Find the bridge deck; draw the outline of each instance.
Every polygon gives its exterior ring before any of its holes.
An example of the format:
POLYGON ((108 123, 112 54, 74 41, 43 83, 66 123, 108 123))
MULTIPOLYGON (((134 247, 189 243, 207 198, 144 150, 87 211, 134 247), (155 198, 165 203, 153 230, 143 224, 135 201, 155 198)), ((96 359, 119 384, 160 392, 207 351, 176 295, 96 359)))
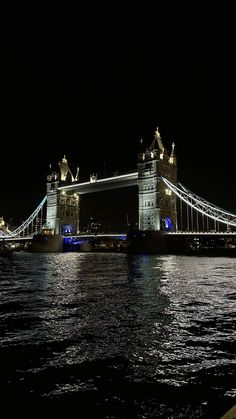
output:
MULTIPOLYGON (((186 236, 193 237, 191 236, 202 237, 222 237, 227 238, 236 237, 236 232, 186 232, 182 231, 184 232, 170 232, 166 234, 169 236, 186 236)), ((101 234, 79 234, 75 235, 63 236, 65 238, 79 238, 106 237, 117 238, 121 237, 124 239, 127 235, 124 233, 105 233, 101 234)), ((2 237, 0 235, 0 241, 31 241, 33 238, 33 236, 29 236, 19 237, 20 236, 10 237, 6 236, 2 237)))
POLYGON ((188 232, 182 231, 184 232, 169 232, 168 235, 179 236, 200 236, 204 237, 207 236, 211 237, 215 236, 220 237, 236 237, 236 232, 188 232))
POLYGON ((138 185, 138 172, 134 172, 132 173, 101 179, 96 180, 98 181, 93 182, 73 183, 72 185, 64 186, 59 187, 58 189, 64 191, 73 191, 77 193, 82 194, 97 192, 115 189, 126 187, 134 186, 138 185))

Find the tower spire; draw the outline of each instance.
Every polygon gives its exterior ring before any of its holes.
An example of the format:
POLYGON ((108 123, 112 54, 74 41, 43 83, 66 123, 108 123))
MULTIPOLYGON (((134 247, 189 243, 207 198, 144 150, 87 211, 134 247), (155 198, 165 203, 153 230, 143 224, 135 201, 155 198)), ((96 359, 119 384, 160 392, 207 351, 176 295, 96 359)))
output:
POLYGON ((71 170, 70 170, 66 156, 64 154, 64 156, 61 162, 59 162, 59 164, 61 175, 61 181, 68 181, 69 178, 71 180, 69 181, 74 181, 74 179, 71 170))
POLYGON ((75 179, 75 181, 77 181, 79 180, 79 167, 78 165, 75 179))
POLYGON ((161 139, 160 133, 158 127, 159 126, 157 126, 154 137, 155 138, 158 140, 159 139, 161 139))
POLYGON ((175 149, 175 144, 173 141, 172 145, 172 149, 171 154, 169 160, 169 161, 172 165, 175 161, 176 158, 175 155, 174 147, 175 149))
POLYGON ((160 152, 160 158, 163 159, 164 153, 164 147, 161 138, 160 133, 158 128, 157 126, 155 133, 154 132, 154 137, 153 141, 151 145, 151 150, 155 150, 153 149, 159 148, 160 152), (158 147, 156 146, 158 145, 158 147), (156 144, 157 142, 157 145, 156 144))

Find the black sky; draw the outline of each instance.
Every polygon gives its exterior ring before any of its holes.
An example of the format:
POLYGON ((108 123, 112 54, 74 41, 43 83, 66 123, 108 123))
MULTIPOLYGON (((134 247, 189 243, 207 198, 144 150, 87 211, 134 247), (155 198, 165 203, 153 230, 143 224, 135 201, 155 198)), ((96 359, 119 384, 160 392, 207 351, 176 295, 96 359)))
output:
POLYGON ((81 179, 87 179, 90 173, 94 172, 101 176, 105 166, 106 174, 135 168, 138 142, 141 136, 148 147, 151 142, 157 125, 165 145, 169 150, 173 141, 176 145, 179 181, 203 197, 224 208, 236 212, 235 189, 235 126, 235 31, 229 10, 194 11, 185 10, 185 15, 178 9, 142 16, 142 12, 137 16, 107 11, 108 15, 78 11, 59 15, 28 20, 21 24, 8 26, 2 37, 0 78, 1 122, 1 144, 0 213, 7 219, 18 216, 23 219, 36 207, 46 192, 45 182, 49 164, 55 166, 65 153, 74 172, 79 164, 81 179))

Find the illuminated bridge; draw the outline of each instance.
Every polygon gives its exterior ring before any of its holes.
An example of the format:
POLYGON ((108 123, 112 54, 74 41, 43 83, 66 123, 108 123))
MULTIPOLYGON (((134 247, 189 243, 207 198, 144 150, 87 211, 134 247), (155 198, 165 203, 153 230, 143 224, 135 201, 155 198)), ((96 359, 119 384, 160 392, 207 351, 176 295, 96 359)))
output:
POLYGON ((96 176, 91 176, 90 182, 77 183, 73 183, 69 185, 65 186, 60 186, 58 189, 64 193, 70 192, 74 192, 80 195, 89 193, 98 192, 109 190, 111 190, 138 185, 138 172, 129 173, 117 176, 110 177, 98 180, 96 176))
POLYGON ((233 237, 236 233, 236 215, 209 202, 188 189, 177 181, 177 163, 173 143, 170 155, 163 144, 160 134, 157 128, 151 146, 139 153, 137 157, 137 170, 130 173, 99 179, 95 175, 91 175, 88 182, 79 182, 79 168, 74 178, 65 156, 59 164, 60 171, 51 171, 47 178, 47 194, 35 210, 22 225, 13 231, 6 231, 0 236, 0 240, 29 240, 36 234, 43 230, 45 234, 52 235, 72 236, 77 237, 81 236, 80 227, 80 195, 128 187, 136 187, 138 196, 138 229, 142 232, 161 232, 167 235, 209 236, 233 237))

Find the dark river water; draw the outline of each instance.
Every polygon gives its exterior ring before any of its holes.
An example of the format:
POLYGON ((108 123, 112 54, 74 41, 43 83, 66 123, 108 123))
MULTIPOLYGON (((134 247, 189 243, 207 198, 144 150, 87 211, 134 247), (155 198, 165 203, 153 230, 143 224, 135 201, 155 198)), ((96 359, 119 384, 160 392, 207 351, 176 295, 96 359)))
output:
POLYGON ((29 406, 32 401, 36 412, 36 406, 50 405, 59 410, 66 407, 67 413, 65 417, 96 418, 219 418, 236 402, 236 258, 161 256, 133 256, 117 253, 90 253, 32 254, 23 252, 14 254, 9 258, 0 258, 0 371, 1 401, 10 401, 9 407, 29 406))

